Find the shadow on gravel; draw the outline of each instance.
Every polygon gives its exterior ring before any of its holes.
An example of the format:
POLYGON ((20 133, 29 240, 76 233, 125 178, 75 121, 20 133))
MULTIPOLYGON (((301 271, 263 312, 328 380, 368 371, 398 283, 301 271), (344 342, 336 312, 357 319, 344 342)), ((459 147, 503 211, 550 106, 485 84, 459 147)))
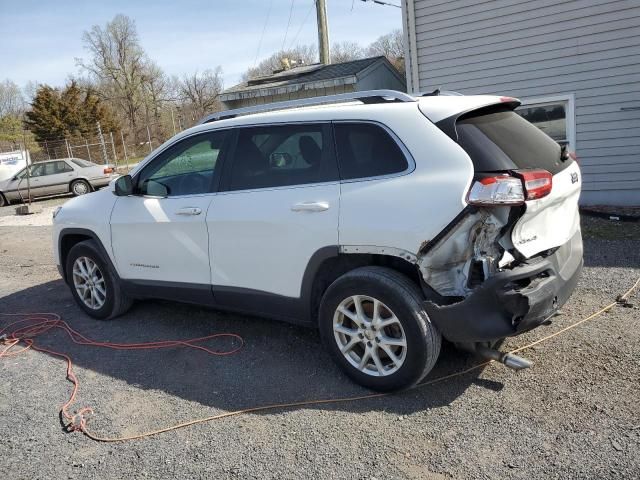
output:
MULTIPOLYGON (((139 388, 159 390, 181 398, 224 410, 230 410, 267 404, 360 395, 370 392, 357 386, 341 373, 324 350, 317 331, 264 319, 241 316, 183 304, 155 301, 139 302, 123 317, 107 322, 96 321, 87 316, 76 306, 66 285, 60 279, 23 290, 2 299, 3 311, 9 313, 56 312, 76 330, 94 340, 125 343, 200 337, 215 333, 237 333, 245 340, 245 347, 235 355, 214 357, 192 349, 183 348, 149 351, 123 351, 74 345, 63 332, 50 333, 38 340, 40 345, 69 354, 76 365, 126 382, 139 388)), ((471 373, 399 395, 393 398, 311 407, 329 410, 361 411, 382 410, 403 414, 448 405, 473 384, 496 391, 502 389, 502 384, 477 378, 482 369, 471 373)), ((478 363, 479 359, 457 351, 449 344, 445 344, 439 361, 426 380, 462 370, 478 363)), ((231 340, 213 340, 207 346, 222 350, 229 349, 231 340)), ((2 318, 0 325, 7 325, 10 321, 2 318)))

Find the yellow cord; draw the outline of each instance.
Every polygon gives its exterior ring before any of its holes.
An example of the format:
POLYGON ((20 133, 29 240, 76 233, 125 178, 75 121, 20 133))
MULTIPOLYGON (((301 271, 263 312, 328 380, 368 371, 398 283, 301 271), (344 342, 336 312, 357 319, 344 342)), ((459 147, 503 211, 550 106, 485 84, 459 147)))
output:
MULTIPOLYGON (((118 437, 102 437, 91 433, 84 424, 80 430, 88 437, 96 441, 105 442, 120 442, 139 439, 195 425, 249 413, 314 405, 321 405, 343 403, 386 397, 398 393, 390 392, 388 393, 377 393, 348 397, 311 400, 287 403, 272 404, 227 412, 178 424, 164 428, 133 435, 118 437)), ((602 308, 596 312, 552 334, 513 350, 507 353, 516 353, 532 347, 553 338, 597 317, 610 310, 620 303, 626 301, 640 283, 640 277, 632 287, 614 302, 602 308)), ((414 386, 409 390, 421 388, 475 371, 491 364, 494 360, 490 360, 458 372, 436 378, 414 386)))

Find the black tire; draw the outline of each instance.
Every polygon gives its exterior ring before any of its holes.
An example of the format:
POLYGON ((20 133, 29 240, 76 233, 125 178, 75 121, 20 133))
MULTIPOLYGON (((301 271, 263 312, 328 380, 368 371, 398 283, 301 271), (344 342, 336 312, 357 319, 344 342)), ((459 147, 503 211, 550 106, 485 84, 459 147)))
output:
POLYGON ((439 356, 441 344, 441 335, 429 319, 422 306, 423 297, 420 290, 411 280, 401 273, 387 268, 371 266, 355 269, 341 276, 329 286, 322 299, 319 315, 319 327, 321 336, 335 361, 346 374, 358 384, 377 391, 390 391, 409 388, 422 380, 434 366, 439 356), (359 370, 344 357, 334 336, 333 323, 336 310, 344 300, 353 295, 362 295, 372 297, 380 301, 394 313, 402 326, 406 339, 406 351, 403 363, 395 372, 384 376, 372 376, 359 370))
POLYGON ((0 207, 8 206, 9 204, 9 203, 6 198, 1 192, 0 195, 0 207))
POLYGON ((80 180, 74 180, 70 185, 70 189, 74 196, 79 196, 83 195, 92 191, 91 186, 86 180, 78 179, 80 180), (83 191, 76 191, 77 188, 79 190, 83 188, 83 191))
POLYGON ((67 256, 65 269, 66 275, 66 281, 69 286, 76 303, 91 317, 101 320, 109 320, 117 317, 125 313, 131 306, 133 302, 122 290, 119 279, 117 275, 111 266, 110 262, 104 258, 95 241, 91 240, 86 240, 75 245, 71 248, 67 256), (104 280, 106 293, 104 303, 101 308, 95 309, 87 305, 80 297, 74 285, 73 270, 74 264, 79 257, 86 257, 93 261, 100 270, 101 276, 104 280))

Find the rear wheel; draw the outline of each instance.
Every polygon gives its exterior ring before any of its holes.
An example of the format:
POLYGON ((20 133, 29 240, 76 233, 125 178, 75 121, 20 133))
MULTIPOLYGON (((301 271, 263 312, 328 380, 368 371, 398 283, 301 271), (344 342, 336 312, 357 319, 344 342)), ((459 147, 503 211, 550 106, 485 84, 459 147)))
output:
POLYGON ((380 267, 364 267, 349 272, 336 280, 327 290, 321 303, 319 321, 321 334, 335 361, 350 378, 368 388, 385 391, 407 388, 422 380, 435 364, 440 352, 441 336, 422 307, 422 297, 418 288, 405 276, 393 270, 380 267))
POLYGON ((90 184, 87 181, 83 180, 75 180, 71 185, 71 190, 74 195, 77 196, 83 195, 90 192, 91 190, 90 184))
POLYGON ((67 282, 70 287, 74 298, 78 304, 88 315, 101 320, 112 319, 124 313, 130 308, 132 301, 121 289, 118 277, 103 256, 93 240, 87 240, 74 245, 67 256, 66 267, 67 282))

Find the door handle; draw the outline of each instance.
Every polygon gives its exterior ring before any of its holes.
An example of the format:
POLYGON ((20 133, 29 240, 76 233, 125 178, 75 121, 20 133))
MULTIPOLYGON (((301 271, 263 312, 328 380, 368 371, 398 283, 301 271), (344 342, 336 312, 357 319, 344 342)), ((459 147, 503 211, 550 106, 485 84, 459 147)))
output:
POLYGON ((297 212, 305 211, 312 212, 319 212, 328 210, 330 207, 329 203, 325 201, 321 201, 319 202, 302 202, 294 204, 291 208, 292 211, 297 212))
POLYGON ((183 215, 187 216, 196 215, 200 215, 202 212, 201 208, 197 207, 184 207, 179 209, 174 213, 177 215, 183 215))

